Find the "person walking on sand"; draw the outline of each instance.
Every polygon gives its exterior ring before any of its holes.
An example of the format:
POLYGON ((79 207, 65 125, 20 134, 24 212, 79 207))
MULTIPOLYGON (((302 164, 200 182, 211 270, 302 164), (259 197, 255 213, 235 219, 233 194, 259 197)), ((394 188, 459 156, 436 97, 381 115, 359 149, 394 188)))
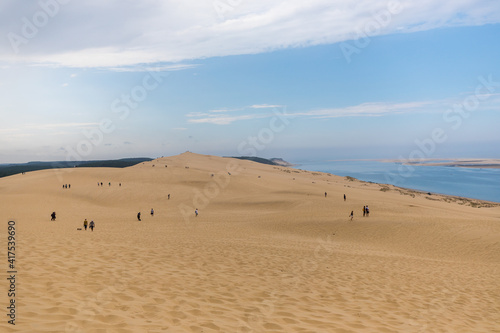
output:
POLYGON ((366 213, 366 216, 369 216, 369 211, 368 204, 365 209, 366 213))
POLYGON ((324 193, 326 199, 327 196, 327 192, 324 193))
POLYGON ((154 210, 155 209, 151 208, 151 216, 154 216, 154 210))
POLYGON ((95 224, 93 220, 92 220, 89 225, 89 227, 91 230, 92 232, 95 226, 95 224))
POLYGON ((367 215, 366 214, 366 206, 363 206, 363 216, 367 215))
POLYGON ((51 221, 55 221, 56 219, 56 213, 54 212, 52 212, 51 217, 51 221))
POLYGON ((195 215, 197 218, 198 214, 198 210, 196 207, 195 211, 195 215))
POLYGON ((346 195, 344 193, 344 201, 346 201, 346 195))
POLYGON ((170 200, 170 194, 168 194, 168 200, 170 200))
POLYGON ((137 217, 138 221, 141 221, 141 214, 142 213, 138 212, 137 217))
POLYGON ((87 219, 85 219, 83 225, 84 225, 84 229, 87 230, 88 223, 87 219))
POLYGON ((351 211, 350 216, 349 215, 351 222, 353 219, 353 211, 351 211))

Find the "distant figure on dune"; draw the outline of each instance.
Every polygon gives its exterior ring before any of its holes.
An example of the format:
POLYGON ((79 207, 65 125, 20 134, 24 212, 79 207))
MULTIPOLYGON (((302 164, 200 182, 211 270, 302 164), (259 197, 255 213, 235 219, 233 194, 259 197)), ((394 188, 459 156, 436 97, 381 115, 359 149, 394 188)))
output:
POLYGON ((137 217, 138 221, 141 221, 141 214, 142 213, 138 212, 137 217))
POLYGON ((111 186, 111 182, 110 181, 108 185, 111 186))
POLYGON ((352 210, 349 216, 351 221, 353 220, 353 212, 352 210))
POLYGON ((168 200, 170 200, 170 194, 168 194, 168 200))
POLYGON ((366 213, 366 216, 369 216, 369 211, 368 204, 365 209, 366 213))
POLYGON ((54 212, 52 212, 51 217, 51 221, 55 221, 56 219, 56 213, 54 212))
POLYGON ((71 184, 68 184, 68 188, 71 188, 71 184))
POLYGON ((103 182, 99 183, 102 185, 100 186, 103 186, 103 182))
POLYGON ((97 182, 97 185, 100 186, 100 184, 101 183, 97 182))
POLYGON ((154 210, 152 207, 151 212, 151 216, 154 216, 154 210))
POLYGON ((367 215, 366 214, 366 206, 363 206, 363 216, 367 215))
POLYGON ((83 223, 84 229, 87 230, 88 222, 86 218, 83 223))
POLYGON ((121 183, 119 183, 120 188, 121 187, 121 183))
POLYGON ((93 220, 92 220, 89 225, 89 227, 91 230, 92 232, 95 226, 95 224, 93 220))
POLYGON ((326 199, 327 196, 327 192, 324 193, 326 199))
POLYGON ((197 218, 198 214, 198 210, 196 207, 195 211, 195 215, 197 218))
POLYGON ((346 195, 344 193, 344 201, 346 201, 346 195))

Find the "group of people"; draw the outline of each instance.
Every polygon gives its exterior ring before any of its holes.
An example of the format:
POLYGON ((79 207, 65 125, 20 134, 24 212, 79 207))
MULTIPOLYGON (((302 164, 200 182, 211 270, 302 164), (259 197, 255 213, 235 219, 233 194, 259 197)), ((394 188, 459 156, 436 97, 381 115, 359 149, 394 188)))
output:
MULTIPOLYGON (((345 202, 346 200, 346 196, 344 193, 343 198, 345 202)), ((325 199, 327 196, 327 192, 324 193, 325 199)))
POLYGON ((369 209, 368 205, 367 205, 363 207, 363 216, 369 216, 369 209))
POLYGON ((84 230, 88 230, 87 229, 88 226, 92 232, 95 226, 95 224, 93 220, 92 219, 90 223, 88 223, 87 219, 85 219, 83 224, 84 226, 84 230))
MULTIPOLYGON (((98 187, 99 186, 103 186, 103 182, 97 182, 98 187)), ((108 186, 111 186, 111 182, 110 183, 109 181, 108 186)), ((121 187, 121 183, 119 183, 120 188, 121 187)))
MULTIPOLYGON (((363 216, 369 216, 369 209, 368 205, 364 206, 363 207, 363 216)), ((354 213, 352 210, 349 216, 350 220, 354 219, 353 218, 354 213)))
MULTIPOLYGON (((141 218, 141 212, 139 212, 138 211, 137 216, 138 221, 142 221, 141 218)), ((153 217, 155 212, 153 208, 151 208, 151 216, 153 217)), ((195 216, 197 217, 199 214, 197 207, 195 210, 195 216)), ((170 194, 168 195, 169 197, 170 199, 170 194)))
POLYGON ((63 184, 62 187, 64 189, 71 188, 71 184, 63 184))
MULTIPOLYGON (((93 220, 92 219, 90 223, 89 224, 86 218, 83 223, 84 228, 86 231, 88 226, 93 232, 95 225, 95 224, 93 220)), ((51 221, 55 221, 56 219, 56 212, 52 212, 51 215, 51 221)))

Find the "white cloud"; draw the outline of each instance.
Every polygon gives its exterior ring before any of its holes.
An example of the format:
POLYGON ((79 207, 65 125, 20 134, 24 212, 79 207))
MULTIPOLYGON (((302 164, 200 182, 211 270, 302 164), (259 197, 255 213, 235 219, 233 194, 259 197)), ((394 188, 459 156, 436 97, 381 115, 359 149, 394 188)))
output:
MULTIPOLYGON (((176 63, 209 57, 259 53, 285 48, 334 43, 357 38, 360 31, 366 30, 372 23, 377 22, 377 14, 387 10, 388 0, 363 0, 354 2, 346 0, 252 0, 243 0, 237 5, 229 7, 222 13, 214 8, 214 1, 187 0, 183 1, 143 0, 139 2, 127 2, 126 6, 119 0, 102 1, 98 0, 72 1, 65 5, 61 5, 57 13, 43 26, 39 27, 37 33, 27 38, 23 36, 23 16, 31 20, 36 13, 42 10, 38 3, 12 0, 3 0, 4 7, 0 12, 0 21, 4 23, 0 30, 2 36, 16 35, 24 38, 24 42, 17 45, 4 38, 0 41, 0 62, 13 63, 17 62, 53 66, 110 68, 123 71, 126 66, 146 67, 151 64, 166 63, 176 63), (17 46, 18 53, 13 52, 17 46)), ((402 9, 398 14, 390 15, 371 35, 410 32, 452 26, 469 26, 500 22, 500 7, 496 1, 486 0, 407 0, 401 1, 402 9)), ((179 65, 178 69, 185 69, 187 65, 179 65)))
POLYGON ((400 114, 414 112, 420 112, 434 110, 440 102, 422 102, 400 103, 365 103, 358 105, 341 108, 337 108, 313 110, 303 112, 293 113, 294 116, 305 116, 315 118, 330 118, 347 117, 366 116, 364 117, 373 116, 380 116, 392 114, 400 114))

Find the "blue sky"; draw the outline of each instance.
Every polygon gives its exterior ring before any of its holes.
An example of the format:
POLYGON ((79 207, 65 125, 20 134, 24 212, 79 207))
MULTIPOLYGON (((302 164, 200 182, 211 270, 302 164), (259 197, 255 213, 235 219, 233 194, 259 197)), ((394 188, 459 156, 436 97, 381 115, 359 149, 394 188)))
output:
POLYGON ((494 1, 376 1, 356 2, 315 0, 305 4, 300 1, 234 1, 182 2, 149 0, 138 3, 123 1, 88 1, 48 0, 28 3, 9 0, 0 4, 0 81, 0 163, 40 160, 91 159, 172 155, 187 151, 219 155, 253 155, 301 161, 305 159, 483 157, 500 158, 500 63, 500 4, 494 1))

